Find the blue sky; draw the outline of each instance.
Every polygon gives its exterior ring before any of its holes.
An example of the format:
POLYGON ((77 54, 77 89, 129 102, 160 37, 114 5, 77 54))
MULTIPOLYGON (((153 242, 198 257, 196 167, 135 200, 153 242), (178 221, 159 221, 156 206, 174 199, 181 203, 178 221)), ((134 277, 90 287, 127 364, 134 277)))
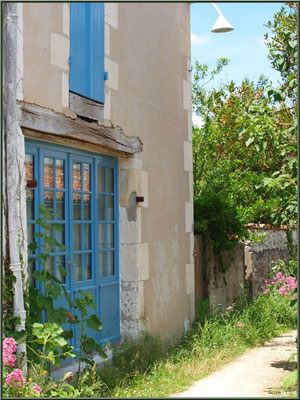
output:
POLYGON ((226 57, 230 59, 229 65, 225 67, 219 78, 216 79, 212 85, 217 86, 220 81, 228 81, 233 80, 239 84, 245 76, 256 81, 262 73, 269 78, 275 85, 279 78, 279 74, 271 68, 270 63, 267 58, 267 49, 264 43, 263 35, 269 30, 263 26, 268 20, 271 20, 275 12, 279 10, 283 3, 247 3, 216 3, 225 17, 234 27, 234 31, 226 33, 211 33, 211 29, 215 22, 218 16, 217 11, 208 3, 192 3, 191 7, 192 61, 192 66, 195 59, 212 67, 215 67, 215 61, 220 57, 226 57))

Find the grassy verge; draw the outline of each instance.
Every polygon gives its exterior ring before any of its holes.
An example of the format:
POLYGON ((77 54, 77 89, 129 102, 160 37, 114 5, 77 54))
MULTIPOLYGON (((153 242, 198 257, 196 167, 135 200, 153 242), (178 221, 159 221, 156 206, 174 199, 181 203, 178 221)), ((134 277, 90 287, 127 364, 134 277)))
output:
POLYGON ((296 328, 296 315, 290 304, 290 299, 272 292, 269 296, 261 295, 250 304, 243 299, 230 310, 223 314, 209 315, 201 319, 201 323, 196 321, 189 332, 176 346, 162 341, 158 338, 145 333, 133 341, 126 341, 114 350, 113 362, 98 373, 102 384, 101 395, 105 397, 165 397, 185 389, 195 381, 213 372, 243 353, 247 349, 262 343, 286 331, 296 328))
POLYGON ((282 386, 282 387, 275 389, 271 390, 270 393, 270 397, 289 398, 297 398, 297 383, 295 383, 295 384, 288 388, 287 389, 282 386))

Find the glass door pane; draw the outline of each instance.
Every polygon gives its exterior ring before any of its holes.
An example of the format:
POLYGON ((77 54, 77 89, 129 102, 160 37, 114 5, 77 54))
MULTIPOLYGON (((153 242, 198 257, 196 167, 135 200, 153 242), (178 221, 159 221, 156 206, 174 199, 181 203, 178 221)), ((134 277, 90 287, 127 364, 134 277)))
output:
POLYGON ((72 241, 71 239, 74 255, 74 281, 78 282, 92 279, 92 219, 92 196, 93 196, 91 183, 92 175, 92 164, 84 161, 77 161, 72 161, 72 191, 72 195, 73 225, 72 234, 71 232, 72 241))

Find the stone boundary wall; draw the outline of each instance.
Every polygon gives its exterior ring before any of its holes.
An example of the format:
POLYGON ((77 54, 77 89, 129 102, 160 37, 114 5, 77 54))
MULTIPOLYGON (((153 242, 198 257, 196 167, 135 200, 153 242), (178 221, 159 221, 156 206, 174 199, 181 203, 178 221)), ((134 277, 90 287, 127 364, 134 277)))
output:
MULTIPOLYGON (((260 293, 265 283, 266 276, 270 273, 275 261, 280 259, 286 261, 290 258, 287 243, 286 227, 282 227, 278 229, 268 227, 268 230, 262 225, 256 225, 249 227, 250 232, 256 234, 263 233, 267 233, 265 238, 263 244, 246 241, 244 244, 245 246, 245 278, 252 290, 252 296, 255 297, 260 293)), ((292 228, 292 236, 294 244, 297 244, 297 228, 292 228)))
MULTIPOLYGON (((278 229, 263 225, 256 225, 246 226, 254 234, 263 233, 267 234, 262 244, 248 241, 240 243, 231 250, 223 252, 223 259, 225 264, 230 265, 225 274, 221 273, 215 275, 217 264, 216 258, 207 247, 204 235, 196 235, 194 240, 195 244, 194 248, 195 264, 195 278, 196 308, 197 306, 197 300, 203 300, 209 296, 213 310, 221 310, 230 305, 236 300, 243 287, 247 286, 254 298, 261 292, 264 285, 266 277, 270 273, 275 261, 279 259, 286 261, 290 258, 287 244, 286 227, 282 227, 278 229)), ((295 227, 292 231, 293 242, 297 244, 297 230, 295 227)))

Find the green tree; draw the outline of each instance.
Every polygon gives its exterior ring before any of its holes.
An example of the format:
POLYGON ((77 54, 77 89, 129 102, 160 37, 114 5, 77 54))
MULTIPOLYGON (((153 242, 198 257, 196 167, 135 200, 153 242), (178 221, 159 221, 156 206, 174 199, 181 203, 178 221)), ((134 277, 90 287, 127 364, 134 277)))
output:
POLYGON ((292 103, 291 111, 295 112, 295 104, 297 100, 297 65, 298 57, 297 42, 298 38, 297 31, 297 15, 298 7, 297 3, 287 2, 274 16, 272 21, 268 21, 265 26, 271 31, 264 35, 265 43, 269 50, 268 58, 271 62, 272 67, 280 73, 282 81, 281 88, 292 103))
POLYGON ((282 8, 267 25, 273 34, 265 37, 269 51, 269 57, 274 68, 280 71, 283 83, 278 87, 272 86, 266 77, 262 76, 255 82, 244 79, 240 86, 232 82, 223 84, 218 88, 206 89, 205 85, 221 72, 229 61, 224 58, 218 60, 216 68, 210 71, 207 65, 196 62, 193 83, 193 107, 195 112, 202 117, 203 123, 201 127, 193 127, 195 232, 206 232, 211 240, 215 250, 219 252, 221 248, 228 248, 247 235, 244 225, 251 222, 262 223, 269 223, 274 225, 287 224, 293 225, 297 220, 297 162, 296 155, 297 149, 296 92, 295 85, 297 50, 296 10, 293 4, 282 8), (283 65, 278 57, 280 53, 285 60, 289 57, 289 63, 283 65), (286 30, 288 22, 292 21, 286 30))

